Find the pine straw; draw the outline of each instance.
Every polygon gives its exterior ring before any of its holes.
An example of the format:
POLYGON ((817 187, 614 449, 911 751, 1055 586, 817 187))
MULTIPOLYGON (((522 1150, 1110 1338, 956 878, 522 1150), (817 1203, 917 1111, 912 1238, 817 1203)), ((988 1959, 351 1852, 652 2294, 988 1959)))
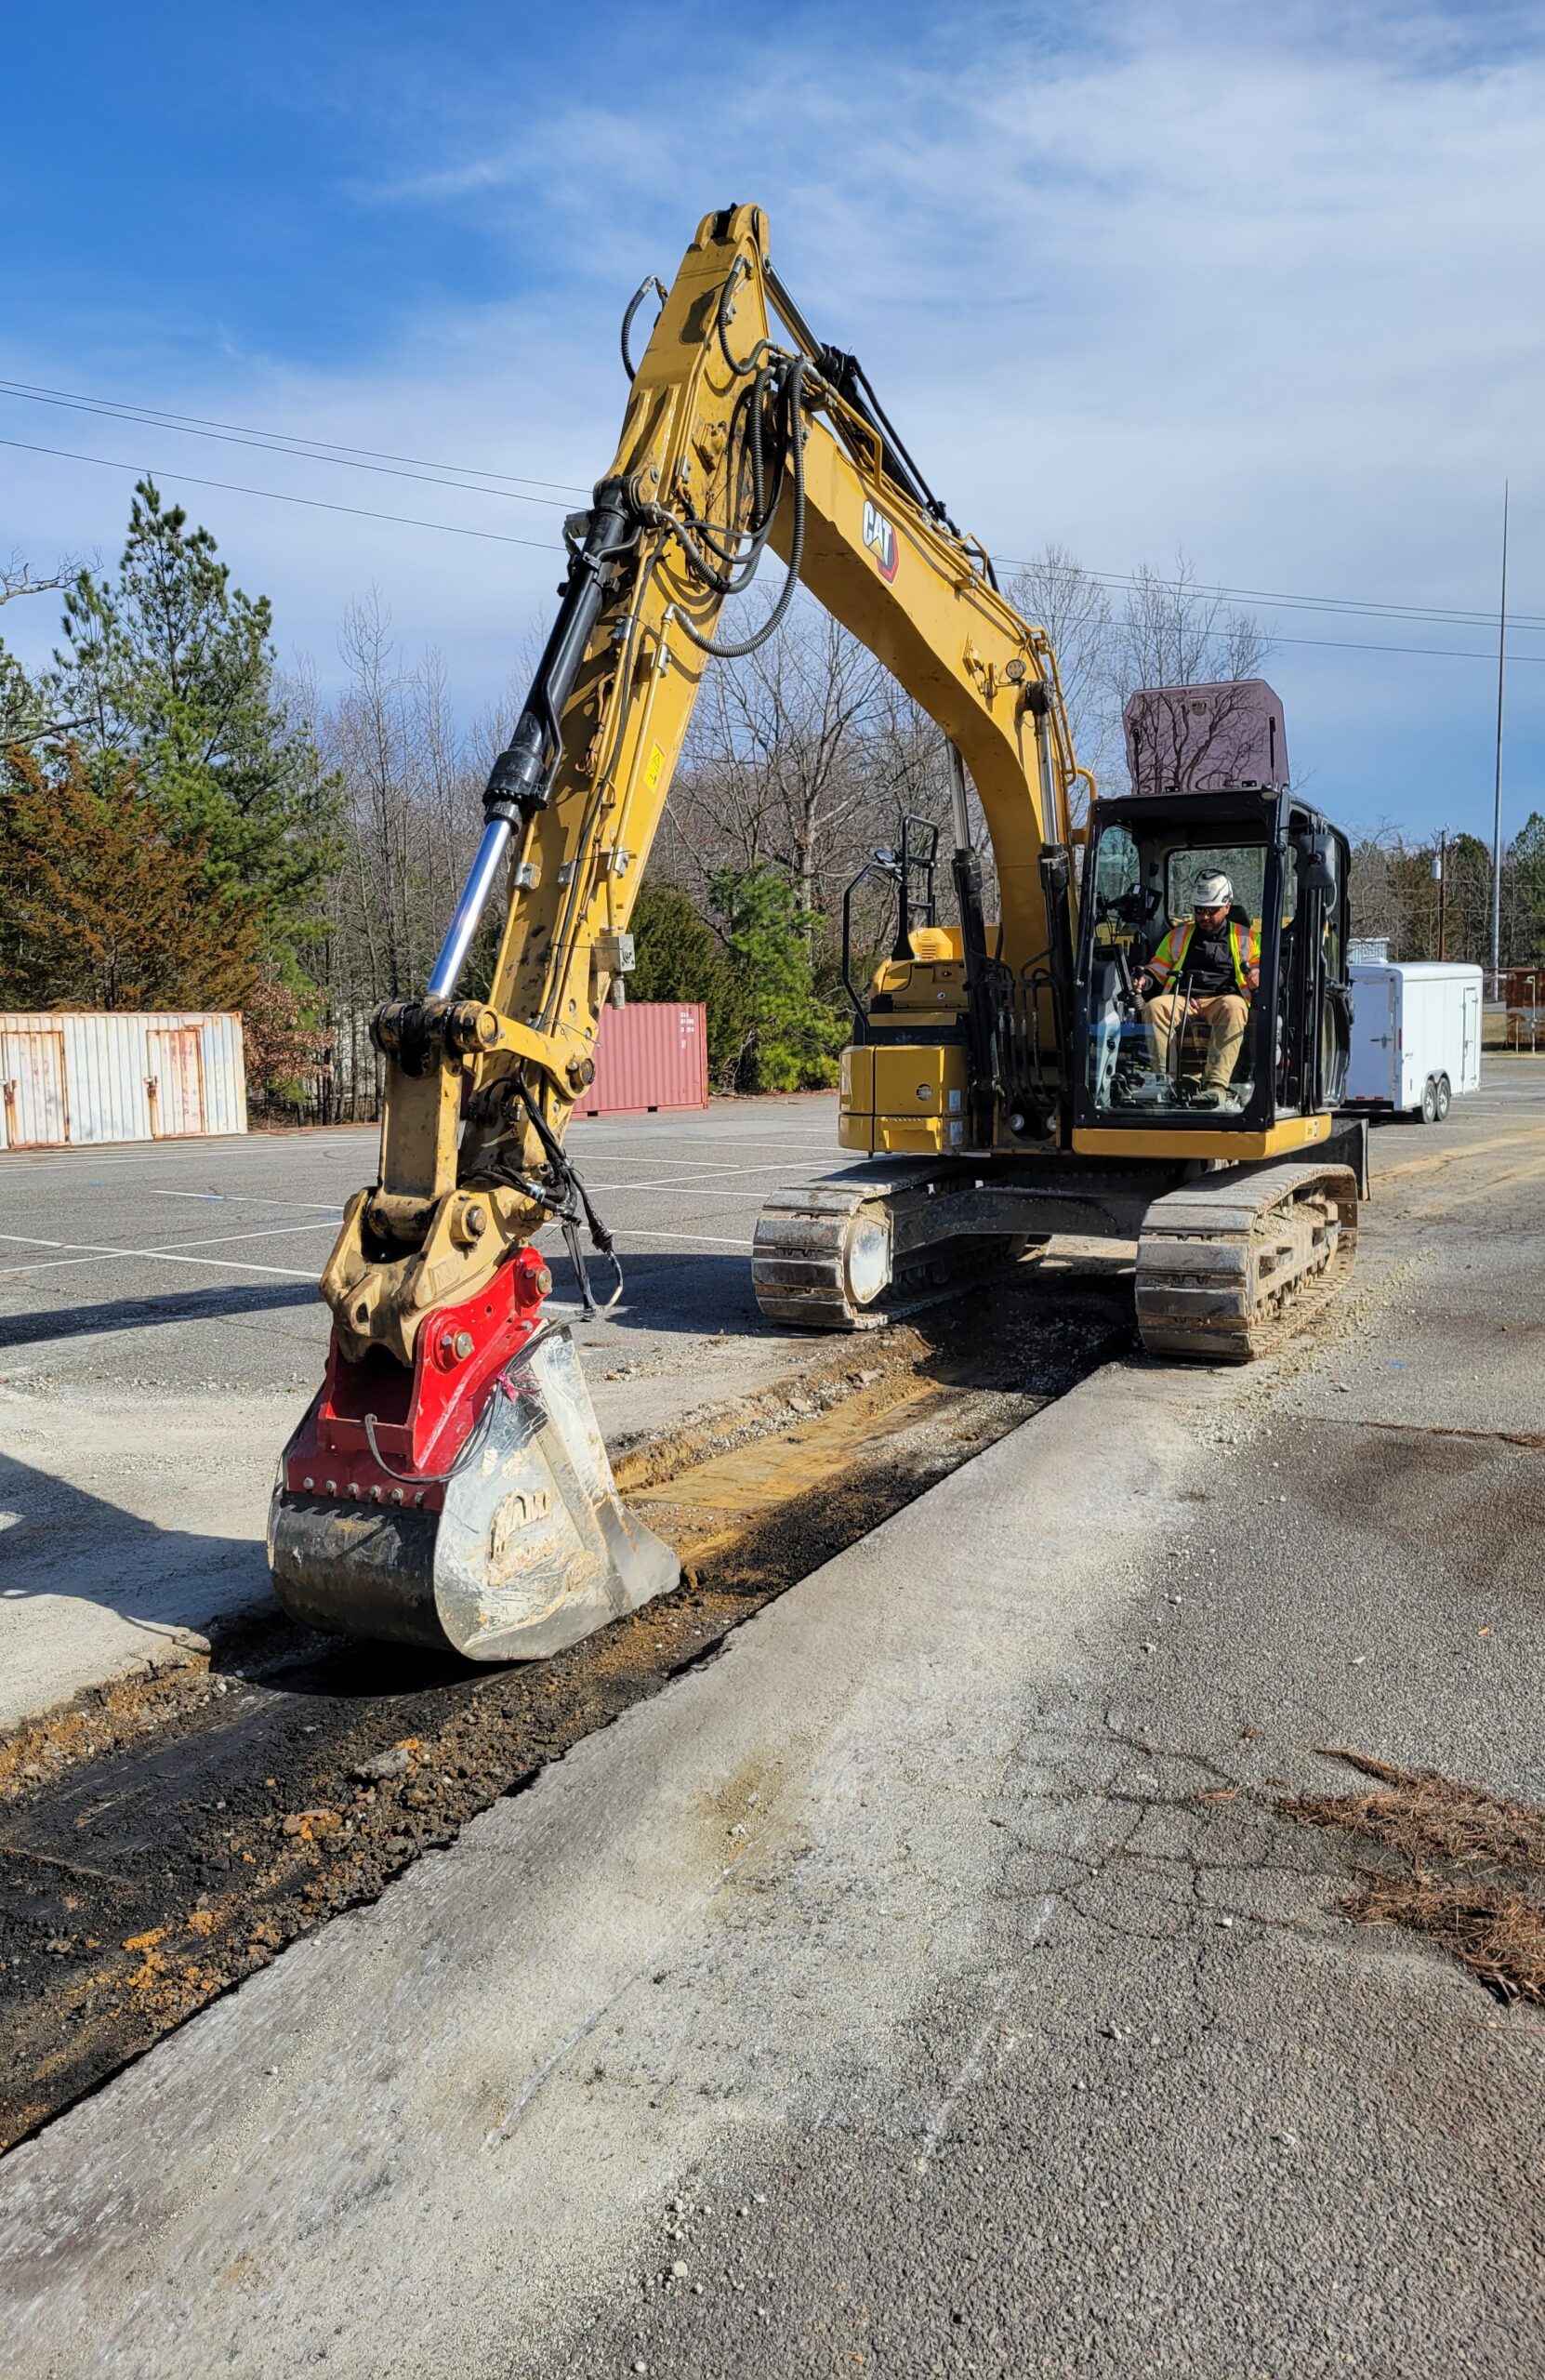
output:
POLYGON ((1404 1925, 1433 1939, 1503 2000, 1545 2004, 1545 1812, 1499 1798, 1431 1770, 1406 1770, 1343 1747, 1319 1747, 1324 1755, 1340 1760, 1388 1789, 1357 1795, 1285 1797, 1276 1806, 1290 1820, 1341 1831, 1393 1856, 1394 1865, 1359 1871, 1361 1890, 1343 1905, 1347 1914, 1364 1923, 1404 1925))

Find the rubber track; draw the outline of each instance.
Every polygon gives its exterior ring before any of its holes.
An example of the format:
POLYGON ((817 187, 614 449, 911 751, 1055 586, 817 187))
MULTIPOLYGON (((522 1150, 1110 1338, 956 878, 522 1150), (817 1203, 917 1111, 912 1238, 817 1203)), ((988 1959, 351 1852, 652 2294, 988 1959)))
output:
POLYGON ((891 1170, 870 1168, 772 1194, 758 1219, 752 1254, 753 1284, 760 1311, 770 1321, 809 1329, 851 1331, 884 1327, 1016 1262, 1024 1243, 943 1238, 930 1245, 927 1211, 935 1197, 959 1180, 957 1171, 931 1170, 926 1162, 891 1170), (902 1252, 902 1263, 878 1298, 861 1304, 849 1294, 847 1262, 850 1241, 868 1210, 877 1223, 888 1220, 891 1247, 902 1252))
POLYGON ((1148 1210, 1140 1239, 1136 1283, 1137 1318, 1146 1351, 1214 1362, 1244 1362, 1267 1355, 1302 1328, 1338 1294, 1354 1263, 1357 1231, 1357 1187, 1352 1169, 1336 1165, 1286 1164, 1198 1181, 1158 1198, 1148 1210))

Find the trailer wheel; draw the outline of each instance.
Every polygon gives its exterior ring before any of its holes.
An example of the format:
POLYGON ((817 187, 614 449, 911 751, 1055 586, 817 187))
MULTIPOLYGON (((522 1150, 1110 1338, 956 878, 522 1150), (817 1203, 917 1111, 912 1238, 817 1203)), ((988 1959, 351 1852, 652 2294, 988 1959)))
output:
POLYGON ((1439 1119, 1438 1091, 1435 1078, 1429 1077, 1424 1085, 1420 1111, 1421 1121, 1425 1125, 1434 1125, 1439 1119))
POLYGON ((1452 1102, 1451 1085, 1446 1074, 1438 1078, 1436 1089, 1437 1100, 1437 1119, 1440 1123, 1446 1120, 1449 1113, 1452 1102))

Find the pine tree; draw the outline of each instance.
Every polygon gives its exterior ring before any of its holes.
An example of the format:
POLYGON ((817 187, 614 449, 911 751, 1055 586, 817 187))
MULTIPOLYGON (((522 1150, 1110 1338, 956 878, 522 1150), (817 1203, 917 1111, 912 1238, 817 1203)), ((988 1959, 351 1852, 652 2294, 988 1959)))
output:
POLYGON ((0 642, 0 749, 14 742, 31 742, 40 735, 46 724, 46 709, 40 694, 18 658, 0 642))
POLYGON ((212 889, 240 887, 258 900, 265 943, 285 973, 297 976, 297 945, 314 926, 308 909, 331 860, 335 790, 324 775, 307 722, 294 717, 276 687, 271 604, 232 588, 214 538, 145 479, 137 484, 117 581, 82 571, 65 595, 64 641, 46 687, 55 711, 89 750, 136 761, 138 786, 175 839, 202 849, 206 880, 212 889))
POLYGON ((647 1002, 701 1002, 705 1007, 709 1070, 715 1079, 739 1062, 749 1021, 743 984, 730 961, 722 938, 680 884, 650 878, 641 885, 630 918, 638 963, 627 980, 628 998, 647 1002))
POLYGON ((837 1057, 846 1026, 820 998, 814 985, 808 938, 811 920, 799 907, 793 884, 777 869, 763 865, 722 873, 709 885, 712 905, 724 918, 726 949, 746 1016, 736 1072, 739 1089, 780 1091, 829 1086, 837 1078, 837 1057))
POLYGON ((1545 958, 1545 817, 1532 811, 1507 854, 1504 871, 1504 894, 1511 914, 1503 921, 1513 964, 1531 965, 1545 958))
POLYGON ((211 884, 209 850, 204 838, 173 839, 157 807, 138 789, 132 763, 108 760, 91 772, 74 746, 59 757, 52 773, 19 745, 9 747, 0 774, 0 843, 5 893, 0 903, 0 1009, 229 1009, 241 1007, 258 980, 261 914, 259 897, 231 883, 211 884))

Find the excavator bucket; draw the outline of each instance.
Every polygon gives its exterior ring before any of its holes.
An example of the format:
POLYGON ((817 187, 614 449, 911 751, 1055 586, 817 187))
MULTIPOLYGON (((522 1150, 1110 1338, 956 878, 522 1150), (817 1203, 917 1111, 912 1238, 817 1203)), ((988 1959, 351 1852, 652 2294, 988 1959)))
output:
POLYGON ((284 1452, 271 1510, 268 1553, 275 1591, 292 1619, 323 1631, 456 1651, 480 1662, 548 1657, 679 1583, 676 1554, 627 1510, 619 1499, 581 1367, 567 1327, 540 1332, 493 1381, 482 1410, 445 1474, 386 1488, 376 1440, 370 1461, 326 1449, 327 1404, 335 1370, 284 1452))

